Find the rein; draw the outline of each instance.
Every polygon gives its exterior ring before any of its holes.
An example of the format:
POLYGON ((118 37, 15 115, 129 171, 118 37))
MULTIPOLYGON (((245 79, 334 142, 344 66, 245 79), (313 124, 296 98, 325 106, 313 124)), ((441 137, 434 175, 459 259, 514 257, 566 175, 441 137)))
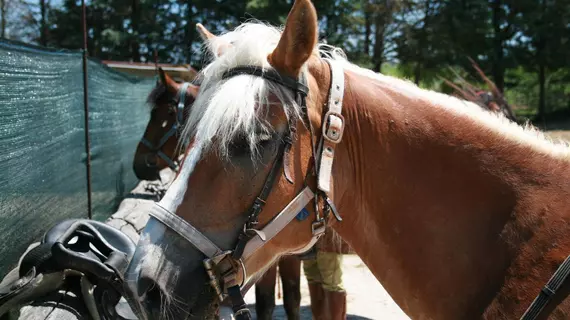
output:
MULTIPOLYGON (((180 88, 178 94, 179 100, 176 107, 176 120, 171 127, 159 141, 157 145, 155 145, 144 137, 141 138, 140 142, 152 151, 150 154, 161 158, 167 163, 168 167, 177 172, 178 168, 178 164, 176 160, 166 155, 162 150, 163 147, 169 139, 177 133, 180 128, 182 128, 184 121, 184 112, 187 88, 188 88, 190 83, 184 82, 180 88)), ((148 167, 152 166, 148 161, 148 159, 145 160, 148 167)))
POLYGON ((538 318, 541 314, 543 310, 552 299, 556 295, 558 291, 566 281, 570 275, 570 255, 559 267, 549 280, 547 284, 543 287, 538 295, 528 308, 520 319, 521 320, 533 320, 538 318))
POLYGON ((247 276, 244 261, 287 226, 313 199, 316 217, 311 226, 312 238, 308 245, 292 254, 300 253, 310 249, 324 233, 329 214, 331 210, 338 221, 342 220, 329 196, 333 161, 336 145, 341 141, 344 128, 344 119, 341 114, 344 91, 344 72, 341 66, 331 60, 325 59, 329 64, 331 72, 331 81, 327 111, 323 117, 322 134, 316 148, 314 131, 308 116, 306 100, 309 91, 306 78, 302 73, 300 80, 283 75, 276 71, 253 66, 240 66, 227 71, 221 78, 226 79, 239 75, 249 75, 259 77, 281 85, 293 91, 296 101, 301 108, 303 117, 310 131, 312 156, 311 164, 312 170, 308 171, 304 183, 304 187, 263 229, 257 229, 259 217, 277 179, 281 166, 288 181, 292 183, 288 162, 288 153, 293 141, 296 128, 292 119, 288 117, 288 128, 279 146, 278 152, 263 186, 260 192, 247 212, 247 220, 233 250, 223 251, 192 225, 173 213, 156 203, 149 214, 189 242, 207 257, 203 262, 213 288, 221 302, 229 295, 234 313, 237 320, 251 320, 251 314, 242 297, 253 283, 246 283, 247 276), (313 191, 308 184, 310 174, 317 178, 317 190, 313 191), (319 197, 322 197, 322 216, 319 209, 319 197))

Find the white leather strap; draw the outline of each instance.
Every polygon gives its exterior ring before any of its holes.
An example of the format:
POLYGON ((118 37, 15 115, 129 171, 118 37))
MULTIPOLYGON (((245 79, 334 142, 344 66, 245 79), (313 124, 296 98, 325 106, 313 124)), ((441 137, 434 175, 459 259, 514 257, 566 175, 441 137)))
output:
POLYGON ((331 84, 328 104, 327 109, 322 126, 322 136, 321 140, 322 144, 318 181, 318 189, 326 193, 330 193, 330 189, 332 170, 332 166, 334 158, 336 146, 342 139, 344 128, 344 118, 342 115, 342 110, 344 91, 344 70, 342 66, 333 60, 325 59, 329 64, 331 71, 331 84))
POLYGON ((267 242, 275 236, 288 225, 303 208, 307 206, 310 201, 314 198, 314 192, 309 187, 305 187, 287 206, 264 227, 262 231, 265 235, 265 241, 261 239, 258 235, 248 241, 244 249, 242 257, 244 261, 267 242))

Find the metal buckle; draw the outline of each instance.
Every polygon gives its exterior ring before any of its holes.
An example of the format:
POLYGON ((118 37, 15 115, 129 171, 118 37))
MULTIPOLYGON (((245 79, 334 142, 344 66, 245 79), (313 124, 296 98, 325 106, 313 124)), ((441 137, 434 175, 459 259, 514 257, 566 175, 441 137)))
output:
POLYGON ((247 308, 242 308, 244 309, 237 310, 234 314, 234 315, 236 318, 240 316, 246 317, 246 319, 251 318, 251 311, 247 308))
POLYGON ((342 139, 344 130, 344 126, 345 118, 340 114, 335 112, 329 111, 325 114, 322 130, 323 138, 328 141, 335 144, 339 143, 342 139))
POLYGON ((321 219, 314 221, 311 226, 313 236, 318 236, 322 235, 325 231, 326 227, 326 222, 325 220, 321 218, 321 219))
POLYGON ((203 263, 210 280, 210 283, 216 292, 221 302, 227 297, 227 288, 228 288, 234 285, 238 285, 239 280, 238 275, 240 268, 242 272, 241 282, 239 285, 241 288, 244 284, 246 279, 246 273, 245 266, 241 260, 236 260, 232 258, 232 251, 225 251, 213 257, 203 260, 203 263))

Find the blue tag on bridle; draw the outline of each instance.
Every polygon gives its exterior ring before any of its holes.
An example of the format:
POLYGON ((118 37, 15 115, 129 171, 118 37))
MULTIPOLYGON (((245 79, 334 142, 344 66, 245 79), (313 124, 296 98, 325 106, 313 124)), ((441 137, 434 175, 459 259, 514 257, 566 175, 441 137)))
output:
POLYGON ((306 219, 309 215, 309 213, 306 208, 304 208, 297 214, 296 218, 298 221, 302 221, 306 219))

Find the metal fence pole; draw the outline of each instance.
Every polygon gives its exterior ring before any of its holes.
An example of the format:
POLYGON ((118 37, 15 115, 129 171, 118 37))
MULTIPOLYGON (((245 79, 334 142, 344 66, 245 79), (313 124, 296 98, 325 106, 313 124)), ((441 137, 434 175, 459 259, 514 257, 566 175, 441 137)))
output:
POLYGON ((88 92, 87 60, 87 34, 86 11, 85 0, 82 0, 82 13, 83 35, 83 49, 82 60, 83 66, 84 106, 84 123, 85 141, 86 163, 87 192, 87 200, 88 218, 92 220, 92 205, 91 170, 91 160, 89 126, 89 115, 88 92))

